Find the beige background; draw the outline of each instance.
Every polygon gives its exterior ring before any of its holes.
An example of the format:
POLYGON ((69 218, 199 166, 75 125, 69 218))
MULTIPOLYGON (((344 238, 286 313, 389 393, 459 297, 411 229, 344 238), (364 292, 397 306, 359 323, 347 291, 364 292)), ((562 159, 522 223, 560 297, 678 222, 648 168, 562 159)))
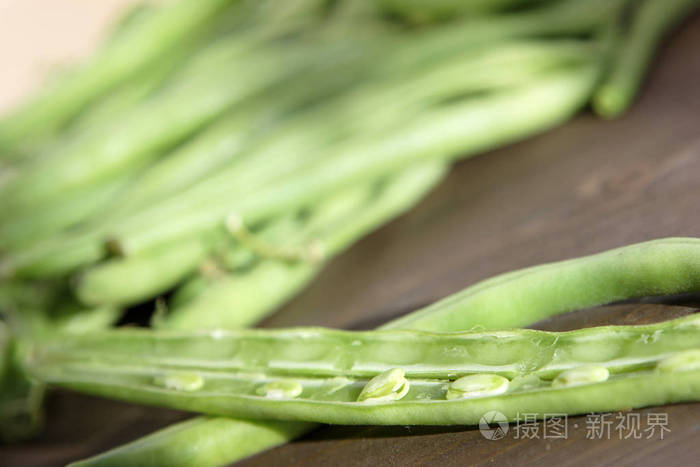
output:
POLYGON ((138 0, 0 0, 0 115, 5 114, 29 94, 40 86, 44 78, 51 69, 73 62, 89 54, 97 45, 110 26, 128 6, 138 0))

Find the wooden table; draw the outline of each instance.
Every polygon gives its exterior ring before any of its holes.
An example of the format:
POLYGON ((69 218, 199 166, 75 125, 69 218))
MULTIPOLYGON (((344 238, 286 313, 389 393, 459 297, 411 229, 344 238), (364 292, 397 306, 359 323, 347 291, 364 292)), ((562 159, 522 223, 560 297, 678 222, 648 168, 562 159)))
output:
MULTIPOLYGON (((446 181, 413 211, 373 234, 328 266, 307 290, 267 321, 266 326, 319 325, 356 329, 370 328, 494 274, 539 263, 580 256, 630 243, 666 236, 700 236, 700 17, 693 19, 666 46, 639 101, 625 118, 605 122, 585 112, 567 125, 521 143, 458 164, 446 181)), ((609 439, 587 439, 591 422, 585 416, 567 418, 567 439, 515 439, 512 428, 504 440, 486 440, 477 429, 466 427, 325 427, 298 441, 243 461, 243 465, 440 465, 554 463, 559 466, 583 463, 627 465, 697 462, 700 457, 700 404, 684 404, 638 411, 643 430, 656 414, 668 414, 664 439, 657 433, 650 439, 623 439, 613 430, 609 439)), ((90 455, 145 434, 187 416, 178 412, 140 407, 56 391, 48 400, 48 429, 40 439, 20 445, 0 448, 0 465, 47 466, 90 455)), ((607 323, 638 323, 654 321, 697 311, 700 297, 684 296, 586 310, 538 324, 543 329, 563 329, 607 323)))

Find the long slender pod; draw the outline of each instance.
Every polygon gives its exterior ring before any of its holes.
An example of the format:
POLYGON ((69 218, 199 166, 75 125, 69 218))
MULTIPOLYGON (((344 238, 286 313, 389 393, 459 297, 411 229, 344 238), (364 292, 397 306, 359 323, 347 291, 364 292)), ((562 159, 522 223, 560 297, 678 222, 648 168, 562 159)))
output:
MULTIPOLYGON (((215 379, 210 388, 237 394, 248 394, 256 390, 252 382, 265 381, 279 377, 287 381, 297 378, 308 379, 318 386, 332 383, 335 377, 371 378, 391 368, 400 367, 406 377, 421 379, 456 379, 467 374, 480 373, 496 374, 510 379, 530 375, 550 382, 563 372, 589 365, 603 366, 612 374, 630 373, 651 369, 675 354, 700 347, 700 316, 692 315, 649 325, 605 326, 558 332, 522 329, 442 333, 396 329, 365 331, 347 331, 316 327, 273 329, 209 330, 160 332, 138 329, 98 332, 74 336, 67 340, 61 336, 39 343, 30 363, 59 379, 62 371, 80 371, 78 364, 88 364, 87 372, 115 372, 115 380, 133 378, 134 382, 141 381, 143 376, 154 375, 153 385, 159 384, 157 376, 164 375, 202 374, 202 390, 207 389, 209 376, 215 379), (61 368, 75 365, 73 370, 61 368), (57 370, 48 369, 55 363, 57 370)), ((319 400, 334 400, 319 393, 310 385, 308 394, 319 400)))
POLYGON ((52 236, 73 227, 83 219, 113 204, 114 200, 129 186, 132 176, 122 176, 101 184, 91 186, 83 192, 60 200, 56 204, 38 212, 27 214, 0 225, 0 249, 8 251, 22 251, 32 246, 46 241, 51 242, 52 236))
POLYGON ((314 70, 318 83, 310 84, 307 76, 286 80, 283 84, 238 106, 203 132, 169 154, 165 158, 146 170, 139 178, 138 183, 119 201, 119 213, 125 215, 180 192, 201 181, 207 184, 209 175, 224 170, 241 177, 246 166, 236 169, 232 168, 261 140, 274 139, 280 127, 285 128, 295 117, 299 109, 312 106, 316 103, 330 98, 339 91, 348 92, 359 79, 363 71, 357 69, 352 60, 336 60, 329 67, 314 70))
POLYGON ((11 277, 26 279, 55 279, 63 276, 67 273, 100 260, 105 256, 107 252, 104 244, 101 240, 101 232, 97 231, 79 232, 65 232, 40 242, 30 248, 11 253, 0 259, 0 278, 11 277))
POLYGON ((86 305, 104 305, 121 306, 137 303, 166 291, 189 274, 206 256, 215 240, 208 236, 198 237, 178 239, 174 244, 168 244, 145 254, 126 259, 115 259, 93 266, 80 274, 75 286, 76 295, 86 305))
POLYGON ((638 297, 696 292, 700 291, 700 238, 668 238, 636 244, 581 258, 537 266, 504 274, 478 283, 423 309, 392 322, 392 328, 448 331, 478 327, 492 329, 524 326, 554 315, 592 306, 638 297))
POLYGON ((555 409, 570 414, 693 400, 700 397, 700 335, 697 315, 668 322, 644 326, 612 326, 559 333, 525 330, 491 331, 444 334, 409 331, 343 332, 316 328, 229 333, 220 330, 206 334, 156 334, 146 331, 111 332, 41 343, 32 349, 26 362, 28 370, 43 381, 102 396, 217 415, 341 424, 475 424, 487 410, 499 410, 513 421, 519 411, 541 415, 555 409))
POLYGON ((628 108, 637 94, 646 72, 662 40, 677 24, 700 6, 700 0, 672 0, 668 1, 644 0, 632 13, 631 24, 628 32, 624 33, 611 68, 593 97, 594 108, 599 115, 606 117, 616 117, 628 108))
MULTIPOLYGON (((413 381, 414 397, 401 401, 392 400, 393 394, 390 389, 403 381, 393 382, 381 388, 390 396, 382 401, 365 402, 329 401, 313 399, 291 399, 291 395, 299 392, 298 382, 258 381, 263 393, 271 396, 233 396, 220 391, 188 391, 189 382, 166 380, 173 390, 147 384, 104 382, 104 373, 78 375, 69 373, 55 380, 63 386, 101 396, 130 400, 153 405, 167 405, 171 407, 199 412, 267 419, 283 418, 287 420, 314 421, 319 423, 393 425, 475 425, 487 411, 498 410, 513 422, 523 413, 535 414, 540 418, 549 413, 577 414, 609 411, 696 400, 700 391, 700 371, 697 366, 689 368, 682 367, 673 372, 651 370, 601 380, 595 378, 606 373, 595 367, 591 368, 591 383, 567 387, 552 386, 525 389, 498 397, 491 394, 502 394, 511 383, 504 377, 488 378, 463 392, 484 397, 447 399, 446 393, 450 380, 440 383, 413 381)), ((359 397, 364 387, 371 383, 364 380, 348 388, 349 396, 359 397)), ((337 386, 329 385, 315 387, 320 392, 333 393, 337 386)))
POLYGON ((82 461, 71 463, 71 467, 95 466, 106 467, 110 466, 121 467, 126 465, 153 466, 212 466, 225 465, 240 459, 287 442, 307 432, 313 424, 301 422, 238 420, 221 417, 198 417, 175 424, 128 444, 82 461))

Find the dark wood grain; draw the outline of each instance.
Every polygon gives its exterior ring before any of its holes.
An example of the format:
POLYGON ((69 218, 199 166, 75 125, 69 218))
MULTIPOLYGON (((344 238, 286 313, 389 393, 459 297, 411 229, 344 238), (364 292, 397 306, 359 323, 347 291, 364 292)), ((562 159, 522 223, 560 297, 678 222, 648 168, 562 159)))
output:
MULTIPOLYGON (((290 304, 266 321, 265 326, 320 325, 348 328, 370 328, 494 274, 539 263, 583 255, 634 242, 669 236, 700 236, 700 18, 693 19, 678 33, 664 50, 639 101, 628 115, 615 121, 603 121, 587 113, 546 134, 458 164, 448 179, 413 211, 375 233, 329 265, 317 280, 290 304)), ((304 439, 245 460, 244 465, 442 465, 547 463, 552 464, 652 465, 665 463, 694 464, 700 456, 700 403, 642 410, 641 414, 667 412, 671 432, 662 440, 586 440, 585 417, 569 418, 567 440, 486 440, 472 427, 324 427, 304 439)), ((59 465, 140 436, 183 417, 182 413, 132 406, 57 391, 49 398, 47 431, 40 439, 23 445, 0 447, 0 465, 59 465)), ((675 297, 667 307, 657 300, 579 312, 539 324, 545 329, 567 329, 598 324, 648 322, 697 310, 699 297, 675 297)))

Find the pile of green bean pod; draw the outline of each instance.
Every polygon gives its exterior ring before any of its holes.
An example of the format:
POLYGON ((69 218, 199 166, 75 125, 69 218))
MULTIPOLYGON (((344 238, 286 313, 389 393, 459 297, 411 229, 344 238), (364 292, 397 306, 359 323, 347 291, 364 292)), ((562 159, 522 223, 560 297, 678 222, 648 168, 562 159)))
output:
MULTIPOLYGON (((346 248, 357 238, 405 210, 443 178, 447 168, 441 164, 429 164, 407 170, 375 190, 379 194, 367 193, 340 193, 336 198, 323 203, 301 229, 285 234, 286 239, 302 245, 295 248, 316 257, 306 261, 280 261, 270 257, 242 271, 234 269, 229 273, 214 274, 207 284, 200 286, 197 294, 192 300, 184 300, 175 304, 167 317, 155 326, 169 329, 238 328, 253 325, 277 306, 281 304, 312 278, 325 262, 346 248), (235 310, 235 313, 222 313, 222 310, 235 310)), ((275 243, 284 244, 278 239, 275 243)))
MULTIPOLYGON (((0 412, 9 407, 27 422, 8 437, 36 431, 45 381, 69 384, 86 361, 70 357, 62 377, 41 363, 62 354, 51 342, 55 333, 65 333, 66 350, 83 338, 76 335, 114 326, 131 306, 154 310, 139 319, 155 328, 153 339, 183 330, 232 330, 254 325, 307 285, 335 255, 419 202, 443 177, 453 162, 525 138, 564 122, 589 103, 603 117, 617 116, 630 106, 656 49, 669 31, 700 4, 697 0, 675 0, 662 8, 653 0, 525 0, 416 2, 411 0, 295 0, 286 2, 239 0, 179 0, 166 5, 137 5, 120 22, 92 59, 71 69, 24 106, 0 120, 0 315, 7 325, 0 389, 0 412), (33 342, 42 358, 22 360, 23 342, 33 342), (30 380, 25 372, 31 367, 38 380, 30 380)), ((634 246, 577 261, 542 266, 486 281, 389 325, 411 342, 419 331, 442 332, 512 328, 573 309, 639 296, 698 291, 697 239, 672 239, 634 246)), ((425 413, 415 391, 423 386, 428 396, 452 397, 469 390, 469 380, 444 391, 454 374, 437 372, 432 383, 401 364, 375 364, 368 373, 324 374, 322 366, 284 376, 269 389, 278 396, 291 387, 290 377, 323 388, 327 379, 355 378, 340 395, 374 399, 383 379, 405 374, 410 379, 399 413, 384 403, 368 418, 366 401, 296 399, 288 403, 244 392, 252 373, 267 374, 274 366, 268 361, 256 367, 250 361, 236 371, 247 376, 240 381, 219 375, 207 384, 235 385, 234 403, 201 412, 254 417, 289 406, 288 420, 333 421, 316 414, 315 404, 342 404, 335 421, 378 423, 413 412, 422 414, 411 423, 448 423, 448 410, 425 413), (241 411, 237 404, 248 396, 258 401, 241 411)), ((212 417, 180 424, 94 462, 157 463, 152 450, 159 445, 159 458, 214 465, 229 462, 307 432, 314 424, 284 421, 266 422, 212 417), (197 450, 173 444, 188 436, 199 438, 197 450)), ((102 378, 108 397, 126 380, 123 395, 154 404, 162 395, 170 406, 199 410, 199 390, 191 393, 167 385, 197 383, 190 375, 149 379, 117 361, 119 379, 102 378)), ((663 345, 657 344, 640 367, 628 372, 607 364, 611 388, 626 378, 656 379, 663 345)), ((690 394, 694 384, 689 370, 685 387, 641 396, 636 405, 669 402, 690 394)), ((536 375, 554 405, 585 389, 548 387, 558 369, 536 375)), ((465 407, 454 413, 469 421, 471 401, 440 401, 440 405, 465 407)), ((285 353, 284 338, 272 333, 269 347, 285 353)), ((523 376, 489 370, 480 374, 518 380, 523 376)), ((537 392, 514 392, 512 400, 530 401, 537 392)), ((529 350, 545 358, 537 345, 529 350)))

